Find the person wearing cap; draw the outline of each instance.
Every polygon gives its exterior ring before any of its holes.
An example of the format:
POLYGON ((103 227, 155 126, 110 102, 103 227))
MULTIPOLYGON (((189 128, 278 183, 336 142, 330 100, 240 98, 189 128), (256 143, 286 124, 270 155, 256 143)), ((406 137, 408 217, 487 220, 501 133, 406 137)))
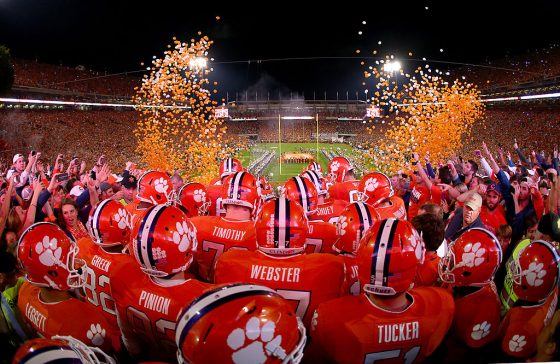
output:
POLYGON ((445 238, 447 242, 454 241, 466 231, 472 228, 478 227, 479 228, 486 228, 479 217, 482 205, 482 198, 478 193, 474 192, 466 199, 463 208, 457 208, 450 218, 445 232, 445 238))
POLYGON ((121 191, 123 191, 123 198, 119 201, 125 206, 129 204, 134 203, 133 202, 137 187, 137 179, 134 175, 128 174, 125 178, 123 175, 123 179, 121 182, 122 187, 121 191))
POLYGON ((22 154, 18 154, 14 155, 13 159, 13 163, 12 167, 8 170, 6 178, 8 179, 15 175, 15 180, 14 178, 15 185, 15 189, 20 188, 28 184, 28 179, 30 172, 31 168, 34 164, 36 160, 36 155, 31 152, 28 157, 29 163, 26 165, 24 157, 22 154))
POLYGON ((487 229, 493 233, 497 231, 501 225, 507 224, 505 212, 504 208, 501 206, 500 202, 502 199, 502 194, 500 185, 494 181, 489 181, 486 185, 486 192, 480 214, 481 220, 487 229))
POLYGON ((110 199, 114 194, 114 192, 111 185, 106 181, 103 181, 99 186, 100 197, 100 201, 107 200, 105 199, 110 199))

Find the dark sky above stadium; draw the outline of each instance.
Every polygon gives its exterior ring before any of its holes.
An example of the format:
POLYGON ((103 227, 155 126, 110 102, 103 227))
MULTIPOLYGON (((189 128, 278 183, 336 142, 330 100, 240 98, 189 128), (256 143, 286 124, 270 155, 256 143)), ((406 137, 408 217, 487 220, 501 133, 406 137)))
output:
POLYGON ((405 67, 417 67, 409 58, 471 63, 481 63, 489 59, 503 58, 507 54, 522 54, 560 42, 560 33, 557 28, 557 18, 560 13, 560 2, 539 0, 528 2, 494 1, 437 1, 427 0, 405 1, 371 1, 366 2, 344 1, 307 3, 282 1, 233 2, 223 5, 210 1, 152 1, 144 4, 138 1, 72 0, 0 0, 0 43, 10 47, 13 56, 72 66, 81 65, 97 70, 112 72, 141 70, 140 62, 148 63, 153 55, 160 56, 174 36, 187 41, 199 30, 216 42, 210 52, 215 59, 213 79, 219 80, 219 91, 233 93, 244 90, 266 89, 304 94, 309 99, 314 89, 322 97, 324 91, 342 93, 363 90, 360 58, 294 60, 289 58, 342 57, 374 57, 373 50, 378 52, 375 57, 391 54, 402 60, 405 67))

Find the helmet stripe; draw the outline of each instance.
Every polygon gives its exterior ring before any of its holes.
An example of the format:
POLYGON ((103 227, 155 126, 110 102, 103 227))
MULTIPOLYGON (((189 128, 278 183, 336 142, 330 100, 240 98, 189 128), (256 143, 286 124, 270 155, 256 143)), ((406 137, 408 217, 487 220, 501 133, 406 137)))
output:
POLYGON ((387 284, 386 280, 388 272, 388 267, 390 260, 390 245, 393 239, 389 240, 389 239, 397 225, 395 219, 387 219, 382 222, 382 226, 378 233, 374 253, 372 257, 372 271, 371 273, 375 278, 373 285, 378 286, 382 286, 387 284), (388 244, 383 244, 384 241, 388 244))
POLYGON ((149 209, 143 220, 140 229, 140 236, 137 240, 137 255, 144 266, 148 268, 155 269, 155 263, 152 252, 153 234, 159 217, 163 212, 166 206, 164 205, 157 205, 149 209))
POLYGON ((368 230, 371 225, 372 221, 372 218, 369 210, 363 202, 356 202, 358 203, 354 204, 359 218, 360 226, 360 237, 363 236, 364 232, 368 230))
POLYGON ((244 178, 245 174, 245 172, 241 172, 236 174, 232 181, 231 185, 232 189, 230 189, 231 193, 229 197, 236 200, 238 199, 239 188, 241 187, 243 178, 244 178))
POLYGON ((387 248, 385 256, 385 258, 383 276, 384 281, 383 285, 388 287, 389 271, 390 261, 392 249, 395 233, 399 223, 399 221, 395 219, 391 219, 393 222, 392 227, 391 225, 389 236, 386 244, 387 248))
POLYGON ((218 289, 214 289, 204 294, 192 303, 181 313, 179 322, 177 323, 175 341, 180 352, 181 347, 188 333, 194 325, 208 313, 220 306, 236 299, 254 295, 278 295, 275 291, 267 287, 255 285, 239 284, 240 285, 228 286, 218 289))
POLYGON ((102 214, 102 212, 105 208, 106 206, 111 200, 108 199, 101 202, 94 211, 94 215, 92 217, 90 222, 91 226, 91 232, 94 236, 94 237, 97 241, 102 242, 102 238, 99 227, 100 227, 100 218, 102 214))
POLYGON ((300 203, 306 213, 309 212, 308 190, 303 178, 298 176, 293 177, 293 178, 296 184, 298 190, 299 200, 300 203))
POLYGON ((46 347, 33 350, 28 353, 23 357, 21 361, 29 364, 58 363, 82 363, 79 356, 71 347, 67 345, 61 344, 60 347, 54 345, 46 347))
POLYGON ((275 248, 286 248, 290 245, 286 243, 287 239, 287 229, 286 220, 287 204, 288 199, 284 198, 280 198, 276 204, 276 213, 275 219, 277 219, 275 222, 275 238, 277 235, 277 240, 275 240, 275 248))

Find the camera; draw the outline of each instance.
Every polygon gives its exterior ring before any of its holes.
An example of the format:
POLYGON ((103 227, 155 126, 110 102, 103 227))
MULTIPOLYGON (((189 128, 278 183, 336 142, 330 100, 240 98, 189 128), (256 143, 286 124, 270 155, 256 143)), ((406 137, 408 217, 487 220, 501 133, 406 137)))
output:
POLYGON ((36 155, 36 151, 32 150, 31 153, 32 156, 35 156, 36 155))
POLYGON ((57 176, 57 182, 61 182, 69 179, 69 177, 68 173, 62 173, 57 176))

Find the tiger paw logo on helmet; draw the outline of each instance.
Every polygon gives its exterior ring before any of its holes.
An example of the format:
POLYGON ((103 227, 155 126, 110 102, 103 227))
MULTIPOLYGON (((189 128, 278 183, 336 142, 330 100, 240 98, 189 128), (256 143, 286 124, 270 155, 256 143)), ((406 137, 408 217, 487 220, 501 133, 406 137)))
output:
POLYGON ((188 250, 192 241, 193 234, 191 230, 185 221, 181 222, 176 222, 176 230, 173 234, 173 242, 178 245, 178 250, 182 253, 188 250))
POLYGON ((340 165, 341 164, 337 161, 333 161, 331 165, 331 169, 334 173, 335 172, 339 169, 340 165))
POLYGON ((526 344, 525 336, 521 335, 514 335, 510 340, 508 344, 509 348, 511 352, 519 352, 523 350, 523 348, 526 344))
POLYGON ((376 178, 370 178, 366 181, 365 185, 365 189, 370 192, 374 191, 378 186, 379 184, 376 178))
POLYGON ((129 215, 125 209, 123 209, 119 208, 118 211, 119 212, 114 215, 114 220, 118 222, 118 225, 119 229, 124 229, 128 226, 129 227, 131 227, 131 223, 129 220, 129 215))
POLYGON ((425 247, 423 243, 422 242, 421 238, 416 231, 414 231, 410 239, 411 244, 414 248, 416 258, 420 261, 423 262, 424 256, 424 251, 425 247))
POLYGON ((546 270, 543 269, 544 265, 542 262, 538 264, 532 262, 524 273, 528 284, 532 286, 537 287, 543 284, 544 280, 542 279, 546 274, 546 270))
POLYGON ((199 203, 205 201, 206 201, 206 194, 202 189, 198 189, 193 192, 193 197, 195 201, 195 202, 199 203))
POLYGON ((155 180, 154 183, 155 190, 160 193, 162 193, 167 192, 168 186, 168 184, 166 180, 162 177, 155 180))
POLYGON ((234 351, 232 355, 232 361, 237 364, 250 364, 265 363, 270 356, 283 357, 286 355, 285 350, 281 347, 282 335, 275 335, 276 326, 274 322, 268 321, 261 327, 260 320, 256 317, 251 317, 247 322, 245 328, 236 328, 230 333, 227 339, 228 346, 234 351))
POLYGON ((44 236, 42 242, 38 242, 35 246, 35 250, 38 255, 39 253, 39 260, 43 265, 48 266, 53 266, 57 264, 60 260, 62 252, 62 248, 58 246, 58 241, 55 237, 51 240, 48 236, 44 236))
POLYGON ((480 340, 485 337, 490 333, 491 324, 486 321, 481 322, 483 323, 477 324, 475 325, 471 334, 471 338, 475 340, 480 340))
POLYGON ((336 226, 337 230, 337 234, 338 236, 342 236, 345 235, 346 231, 347 230, 345 230, 348 224, 347 221, 347 217, 345 216, 340 216, 337 222, 336 226))
POLYGON ((462 255, 462 259, 467 267, 473 267, 478 266, 484 262, 484 255, 487 251, 483 248, 481 248, 481 244, 482 243, 478 242, 474 244, 467 244, 464 248, 464 252, 462 255))

